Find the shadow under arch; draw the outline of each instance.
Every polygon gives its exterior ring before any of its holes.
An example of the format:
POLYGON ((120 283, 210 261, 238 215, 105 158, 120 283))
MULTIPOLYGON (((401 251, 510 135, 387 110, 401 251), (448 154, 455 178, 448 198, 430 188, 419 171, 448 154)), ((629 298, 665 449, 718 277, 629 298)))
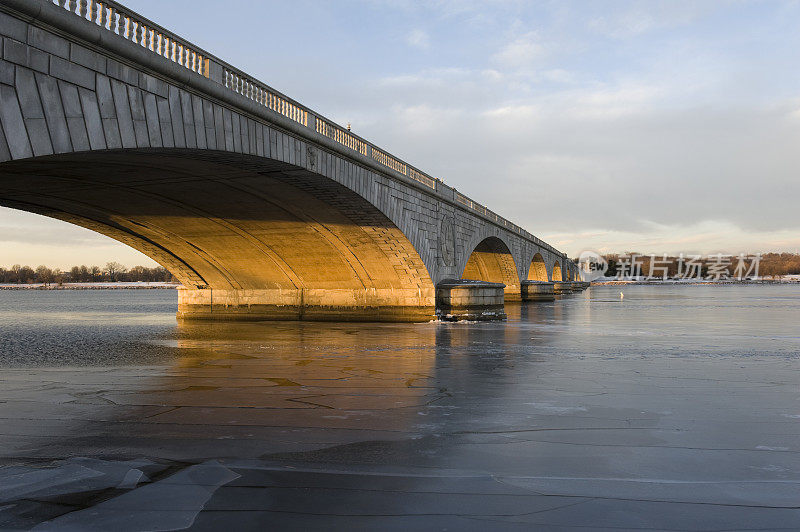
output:
POLYGON ((434 315, 435 289, 428 271, 412 242, 380 209, 354 191, 320 174, 272 159, 204 150, 162 149, 127 149, 43 156, 0 163, 0 205, 57 218, 101 233, 139 250, 170 270, 185 288, 179 308, 188 317, 226 318, 220 314, 228 308, 228 318, 265 319, 360 319, 347 311, 359 308, 368 320, 423 321, 434 315), (206 308, 209 315, 192 315, 193 304, 206 308))
POLYGON ((551 280, 555 282, 560 282, 564 280, 564 278, 562 273, 562 269, 559 261, 555 261, 552 270, 552 276, 551 280))
POLYGON ((505 300, 520 300, 520 283, 519 276, 515 262, 509 247, 498 237, 490 236, 481 241, 474 249, 468 259, 462 277, 463 279, 478 280, 505 284, 505 300))
POLYGON ((549 281, 546 264, 541 254, 537 252, 532 259, 529 270, 527 280, 545 282, 549 281))

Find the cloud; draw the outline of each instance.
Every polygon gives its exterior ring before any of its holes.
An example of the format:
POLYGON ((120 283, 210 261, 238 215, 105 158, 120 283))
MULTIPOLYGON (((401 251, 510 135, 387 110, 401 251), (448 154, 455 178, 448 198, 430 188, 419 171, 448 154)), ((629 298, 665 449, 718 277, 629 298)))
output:
POLYGON ((533 69, 535 65, 545 54, 545 48, 537 36, 535 32, 529 32, 525 34, 517 37, 504 45, 491 58, 493 63, 498 65, 501 69, 512 70, 529 70, 533 69))
POLYGON ((782 250, 800 252, 800 233, 791 230, 755 231, 729 223, 711 220, 707 220, 687 225, 666 225, 644 234, 636 230, 550 233, 542 235, 546 240, 563 249, 570 249, 570 256, 578 256, 583 250, 590 250, 602 253, 633 252, 645 255, 710 254, 720 253, 737 255, 741 253, 750 254, 782 250))
POLYGON ((629 2, 617 2, 615 9, 603 9, 602 13, 591 17, 588 21, 587 26, 590 31, 614 39, 629 39, 639 37, 650 32, 689 25, 712 10, 722 8, 731 2, 722 1, 714 3, 694 2, 677 2, 670 0, 640 0, 629 2))
POLYGON ((418 29, 415 29, 407 34, 406 39, 407 44, 412 47, 420 49, 428 49, 430 45, 430 39, 428 34, 422 30, 418 29))
POLYGON ((550 90, 534 98, 503 98, 503 93, 494 91, 503 84, 486 78, 481 70, 429 70, 402 78, 402 93, 394 93, 398 80, 382 85, 385 99, 394 101, 392 112, 383 114, 365 133, 368 138, 380 138, 391 150, 540 236, 589 232, 594 235, 585 239, 554 237, 567 251, 577 252, 584 248, 630 247, 658 252, 696 251, 700 252, 766 250, 771 246, 794 250, 798 241, 790 231, 800 231, 795 198, 800 196, 800 184, 794 177, 800 164, 800 154, 793 146, 800 144, 800 122, 792 115, 798 106, 794 97, 761 105, 704 105, 698 101, 673 100, 681 82, 627 79, 612 83, 550 90))
POLYGON ((155 266, 155 262, 132 248, 92 231, 61 221, 34 214, 0 207, 0 267, 9 267, 14 264, 29 265, 33 267, 42 264, 63 269, 79 264, 100 265, 112 260, 124 263, 127 267, 138 265, 155 266))

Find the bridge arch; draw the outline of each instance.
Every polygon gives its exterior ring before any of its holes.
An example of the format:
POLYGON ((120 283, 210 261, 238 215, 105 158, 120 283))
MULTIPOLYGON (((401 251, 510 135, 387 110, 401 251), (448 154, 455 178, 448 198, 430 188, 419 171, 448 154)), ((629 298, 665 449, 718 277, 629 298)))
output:
POLYGON ((278 160, 205 150, 165 149, 122 149, 33 157, 0 163, 0 205, 54 217, 102 233, 143 252, 171 271, 185 287, 180 296, 179 313, 188 317, 218 317, 226 313, 232 317, 343 319, 365 313, 372 319, 422 319, 433 314, 435 292, 431 276, 411 240, 381 210, 354 191, 326 177, 278 160))
POLYGON ((480 241, 472 250, 468 257, 461 277, 465 279, 478 280, 505 284, 506 299, 519 297, 520 286, 518 270, 509 246, 501 238, 494 236, 489 236, 480 241))
POLYGON ((549 279, 546 264, 540 252, 537 252, 532 259, 528 273, 528 280, 533 281, 547 282, 549 279))
POLYGON ((563 275, 560 261, 555 261, 552 267, 552 271, 551 280, 555 282, 560 282, 564 280, 564 276, 563 275))

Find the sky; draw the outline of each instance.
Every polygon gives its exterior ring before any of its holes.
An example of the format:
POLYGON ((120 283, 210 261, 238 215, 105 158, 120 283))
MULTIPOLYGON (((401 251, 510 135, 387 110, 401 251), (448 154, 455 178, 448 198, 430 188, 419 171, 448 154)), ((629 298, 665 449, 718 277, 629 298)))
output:
MULTIPOLYGON (((126 5, 340 124, 352 123, 353 131, 445 182, 573 256, 583 251, 661 253, 747 253, 800 250, 800 1, 428 0, 247 1, 226 0, 224 11, 212 0, 127 0, 126 5)), ((0 266, 21 263, 61 266, 116 260, 128 265, 154 263, 131 249, 83 229, 32 215, 0 208, 0 266)))

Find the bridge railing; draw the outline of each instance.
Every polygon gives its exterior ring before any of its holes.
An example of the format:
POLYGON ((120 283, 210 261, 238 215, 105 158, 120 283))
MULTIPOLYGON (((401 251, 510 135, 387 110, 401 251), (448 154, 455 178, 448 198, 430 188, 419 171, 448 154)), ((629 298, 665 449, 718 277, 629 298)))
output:
POLYGON ((304 126, 308 126, 308 110, 301 106, 273 91, 264 85, 252 80, 239 72, 223 66, 223 74, 225 87, 243 96, 304 126))
POLYGON ((439 180, 382 150, 368 141, 354 134, 267 85, 256 80, 232 66, 153 22, 112 0, 46 0, 56 6, 141 47, 214 82, 222 84, 226 88, 333 141, 433 190, 445 193, 445 198, 452 192, 452 200, 468 208, 491 221, 536 243, 540 246, 558 253, 554 248, 538 239, 522 228, 444 184, 439 180))
POLYGON ((51 0, 53 4, 64 9, 121 37, 205 77, 209 77, 209 55, 172 33, 121 5, 113 1, 79 0, 51 0))
POLYGON ((321 134, 365 156, 369 155, 370 147, 368 143, 338 126, 334 124, 329 123, 322 119, 316 116, 316 131, 321 134))

